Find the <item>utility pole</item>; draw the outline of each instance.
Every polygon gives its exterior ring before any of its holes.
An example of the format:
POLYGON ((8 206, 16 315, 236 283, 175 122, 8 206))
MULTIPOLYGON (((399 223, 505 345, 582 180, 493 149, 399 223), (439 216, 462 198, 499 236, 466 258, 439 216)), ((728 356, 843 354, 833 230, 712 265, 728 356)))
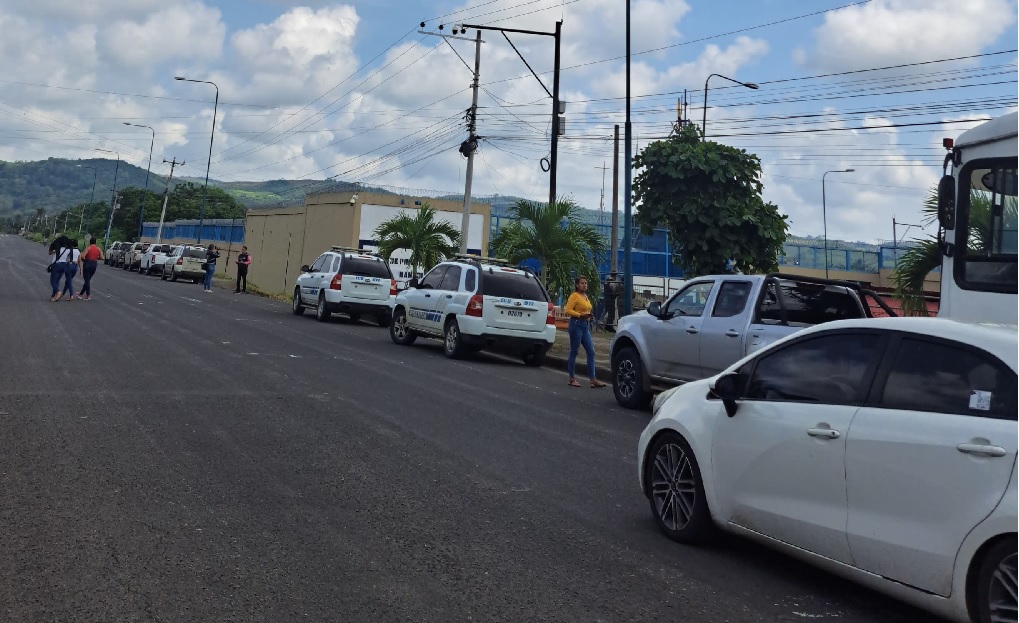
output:
POLYGON ((605 178, 606 172, 608 168, 605 162, 603 161, 603 167, 594 167, 602 170, 603 176, 599 208, 599 224, 604 226, 604 210, 605 188, 605 178))
POLYGON ((620 129, 617 123, 614 130, 614 140, 613 191, 611 228, 611 251, 610 272, 618 272, 618 249, 619 243, 618 239, 619 195, 619 139, 620 129))
POLYGON ((108 242, 111 230, 113 217, 115 212, 120 206, 119 200, 120 198, 119 194, 115 190, 111 202, 111 209, 105 236, 103 248, 108 249, 108 242))
MULTIPOLYGON (((168 161, 171 165, 171 170, 168 179, 164 195, 164 199, 158 227, 157 231, 156 242, 161 243, 161 234, 165 217, 172 178, 174 169, 177 165, 184 166, 186 162, 177 163, 174 156, 173 161, 168 161)), ((163 163, 167 163, 167 162, 164 157, 163 163)))
POLYGON ((633 293, 632 254, 631 234, 632 226, 632 139, 631 106, 631 1, 626 0, 625 24, 626 32, 625 42, 626 70, 626 84, 624 140, 624 236, 623 241, 624 251, 624 294, 622 316, 630 315, 632 311, 633 293))
POLYGON ((479 91, 481 44, 481 31, 477 30, 475 41, 476 50, 474 73, 472 103, 468 116, 468 122, 469 138, 460 146, 460 152, 467 157, 466 177, 463 212, 461 230, 460 253, 465 254, 467 249, 471 203, 471 196, 474 160, 474 155, 477 149, 476 120, 479 91))
POLYGON ((560 46, 562 21, 557 21, 555 26, 554 43, 553 94, 553 109, 550 166, 550 182, 549 203, 550 207, 556 200, 558 142, 561 131, 561 120, 560 115, 564 113, 559 97, 560 87, 560 46))

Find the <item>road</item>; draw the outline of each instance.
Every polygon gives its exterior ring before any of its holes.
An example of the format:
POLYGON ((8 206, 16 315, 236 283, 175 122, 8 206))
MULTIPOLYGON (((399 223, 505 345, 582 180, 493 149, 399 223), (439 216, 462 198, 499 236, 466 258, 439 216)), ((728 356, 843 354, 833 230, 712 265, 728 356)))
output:
POLYGON ((657 532, 636 482, 634 448, 650 414, 620 410, 608 390, 569 389, 565 374, 483 355, 461 363, 443 358, 438 342, 398 348, 382 328, 294 317, 284 303, 150 277, 99 266, 92 301, 49 302, 45 248, 13 236, 0 236, 0 594, 0 621, 484 621, 911 622, 927 620, 927 615, 740 539, 728 538, 707 549, 674 545, 657 532))

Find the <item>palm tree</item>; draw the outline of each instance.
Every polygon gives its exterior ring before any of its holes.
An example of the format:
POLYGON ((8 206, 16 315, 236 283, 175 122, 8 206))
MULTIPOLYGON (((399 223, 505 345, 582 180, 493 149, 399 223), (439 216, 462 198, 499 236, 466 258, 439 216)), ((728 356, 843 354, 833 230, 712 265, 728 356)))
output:
POLYGON ((448 222, 435 220, 436 210, 424 203, 414 216, 403 213, 384 222, 377 227, 374 234, 378 244, 378 254, 388 262, 396 249, 406 249, 410 251, 409 262, 415 277, 420 267, 430 268, 447 258, 454 256, 459 250, 461 236, 459 231, 448 222))
MULTIPOLYGON (((935 238, 929 237, 922 240, 917 240, 915 245, 903 254, 899 259, 892 277, 897 297, 902 301, 902 310, 905 315, 927 316, 927 310, 923 295, 923 285, 928 274, 940 266, 942 258, 938 242, 935 238)), ((973 254, 983 253, 992 246, 993 228, 990 196, 986 193, 973 191, 970 196, 967 229, 967 252, 973 254)), ((938 198, 937 187, 933 187, 928 194, 922 209, 924 226, 937 222, 938 208, 938 198)), ((1015 216, 1017 207, 1014 199, 1007 197, 1004 208, 1006 215, 1015 216)))
POLYGON ((547 289, 553 297, 564 297, 572 290, 574 277, 578 275, 586 275, 589 279, 591 298, 597 298, 600 284, 597 273, 597 265, 606 252, 605 239, 593 226, 579 219, 579 206, 571 199, 560 199, 550 204, 520 200, 510 208, 510 216, 516 220, 501 228, 490 244, 494 254, 515 263, 534 258, 541 263, 541 277, 547 289))

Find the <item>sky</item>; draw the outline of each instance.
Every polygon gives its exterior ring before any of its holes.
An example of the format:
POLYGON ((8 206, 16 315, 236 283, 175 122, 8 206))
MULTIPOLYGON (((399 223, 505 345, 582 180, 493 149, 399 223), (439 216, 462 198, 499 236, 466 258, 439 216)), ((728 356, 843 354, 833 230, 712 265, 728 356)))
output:
MULTIPOLYGON (((559 143, 558 192, 594 210, 611 207, 613 128, 625 120, 625 3, 612 0, 384 0, 330 1, 4 0, 0 22, 0 161, 106 157, 95 149, 118 151, 124 160, 145 168, 152 135, 147 125, 155 131, 152 172, 167 175, 163 159, 187 162, 180 174, 229 181, 288 179, 332 179, 431 192, 463 192, 466 161, 457 151, 467 134, 463 113, 470 107, 474 42, 419 33, 420 29, 448 34, 460 23, 552 32, 562 19, 561 88, 566 130, 559 143), (173 80, 176 75, 217 85, 173 80), (215 112, 211 164, 208 147, 215 112)), ((822 235, 824 194, 829 238, 870 242, 892 238, 892 220, 920 225, 922 201, 941 175, 942 142, 989 118, 1017 109, 1017 4, 1015 0, 631 0, 631 104, 635 152, 669 134, 678 118, 678 99, 687 94, 686 119, 701 124, 705 80, 711 73, 708 95, 706 138, 747 150, 761 158, 765 198, 788 215, 794 235, 822 235), (725 79, 760 85, 755 91, 725 79)), ((513 33, 508 36, 537 78, 499 31, 483 32, 473 194, 547 199, 549 178, 540 163, 550 152, 553 38, 513 33)))

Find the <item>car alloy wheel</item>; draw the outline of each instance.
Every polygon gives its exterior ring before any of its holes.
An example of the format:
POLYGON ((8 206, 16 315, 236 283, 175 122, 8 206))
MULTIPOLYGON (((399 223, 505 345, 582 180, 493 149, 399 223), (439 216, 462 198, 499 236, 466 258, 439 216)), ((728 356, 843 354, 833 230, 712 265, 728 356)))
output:
POLYGON ((635 391, 637 379, 636 371, 631 359, 626 358, 621 360, 617 363, 616 378, 619 394, 626 399, 631 398, 635 391))
POLYGON ((448 358, 455 359, 461 357, 463 351, 461 335, 456 320, 450 320, 446 325, 444 332, 444 352, 448 358))
POLYGON ((331 316, 331 313, 328 309, 326 300, 324 294, 320 293, 317 307, 316 308, 316 319, 321 322, 325 322, 329 320, 331 316))
POLYGON ((987 612, 992 623, 1013 623, 1017 621, 1017 612, 1019 612, 1019 601, 1017 601, 1017 554, 1014 550, 1001 557, 991 576, 987 596, 987 612))
POLYGON ((657 512, 662 522, 671 530, 682 530, 690 523, 697 500, 696 484, 691 463, 683 448, 674 443, 666 443, 661 446, 655 456, 651 471, 651 490, 657 512))
POLYGON ((612 359, 613 373, 613 389, 617 402, 622 406, 633 409, 640 409, 645 408, 650 404, 651 394, 644 389, 640 355, 633 347, 627 347, 615 354, 612 359))
POLYGON ((405 309, 397 308, 394 312, 389 328, 392 341, 399 345, 410 345, 416 340, 416 336, 408 325, 405 309))

